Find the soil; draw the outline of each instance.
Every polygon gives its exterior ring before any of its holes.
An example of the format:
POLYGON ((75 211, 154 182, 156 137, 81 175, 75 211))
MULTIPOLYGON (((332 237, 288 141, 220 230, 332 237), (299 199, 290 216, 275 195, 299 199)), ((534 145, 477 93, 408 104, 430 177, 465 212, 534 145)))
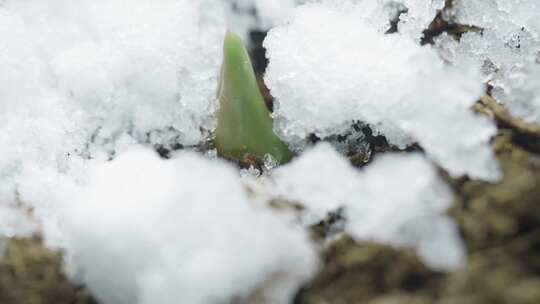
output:
POLYGON ((7 242, 4 254, 0 258, 0 303, 5 304, 97 304, 88 293, 84 289, 69 281, 64 274, 63 267, 63 260, 61 254, 45 248, 39 238, 30 238, 28 239, 12 239, 7 242))
POLYGON ((453 303, 530 304, 540 303, 540 156, 521 147, 515 141, 524 135, 517 128, 509 129, 502 127, 492 143, 505 175, 501 182, 494 184, 463 179, 446 179, 456 192, 454 205, 450 212, 458 224, 468 251, 467 265, 451 273, 443 273, 431 270, 424 266, 412 252, 374 243, 357 243, 345 235, 332 243, 323 253, 324 266, 315 279, 298 294, 295 304, 396 303, 434 303, 449 304, 453 303))
MULTIPOLYGON (((427 269, 411 251, 372 243, 358 243, 345 235, 332 243, 323 253, 324 266, 315 279, 303 288, 296 298, 295 304, 396 303, 439 303, 443 304, 460 303, 498 303, 529 304, 540 303, 540 153, 540 128, 513 117, 489 96, 484 96, 474 109, 485 114, 497 121, 499 132, 491 143, 504 172, 503 180, 495 184, 465 179, 453 179, 441 170, 442 175, 455 192, 454 204, 450 212, 458 225, 468 252, 467 264, 451 273, 442 273, 427 269)), ((320 237, 322 223, 314 228, 320 237)))

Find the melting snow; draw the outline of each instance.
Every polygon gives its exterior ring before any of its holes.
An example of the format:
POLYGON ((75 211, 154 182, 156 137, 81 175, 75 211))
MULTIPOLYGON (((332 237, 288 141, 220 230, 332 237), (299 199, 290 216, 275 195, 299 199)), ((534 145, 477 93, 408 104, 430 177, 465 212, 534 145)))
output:
POLYGON ((536 0, 497 0, 475 1, 455 0, 450 10, 445 13, 447 19, 455 23, 478 27, 479 30, 463 34, 459 41, 445 34, 437 39, 436 44, 442 57, 458 66, 476 66, 481 68, 484 78, 493 88, 493 96, 502 103, 514 114, 524 118, 528 121, 540 124, 540 106, 537 101, 540 91, 535 87, 538 80, 538 75, 534 66, 540 63, 540 3, 536 0))
POLYGON ((409 154, 405 155, 389 154, 377 157, 374 162, 361 171, 355 169, 328 144, 319 144, 288 165, 276 169, 268 183, 272 188, 271 195, 288 201, 300 203, 307 208, 303 217, 307 224, 322 220, 329 213, 342 207, 346 219, 345 230, 356 239, 376 241, 414 248, 427 265, 439 269, 452 269, 461 265, 465 257, 465 250, 453 220, 445 212, 450 207, 453 197, 451 191, 439 177, 437 171, 425 158, 418 154, 409 154))
POLYGON ((339 6, 315 4, 299 7, 291 23, 271 29, 265 43, 270 61, 265 80, 277 102, 275 108, 275 126, 282 137, 292 145, 300 148, 311 132, 323 138, 342 133, 358 120, 368 123, 388 138, 391 143, 401 147, 417 140, 429 156, 454 176, 467 175, 471 177, 493 181, 500 177, 500 171, 488 142, 496 130, 494 124, 485 117, 473 113, 470 108, 485 90, 475 70, 461 70, 447 66, 429 46, 421 47, 407 36, 398 34, 383 35, 361 17, 365 13, 364 6, 351 4, 339 6))
POLYGON ((214 99, 225 20, 219 17, 219 5, 208 8, 215 1, 164 0, 158 5, 141 0, 126 2, 121 0, 105 1, 77 1, 58 0, 44 1, 32 0, 28 1, 7 1, 0 9, 0 32, 3 42, 0 52, 0 80, 3 84, 0 90, 1 129, 0 144, 3 148, 3 157, 0 161, 0 175, 7 175, 15 171, 21 159, 27 162, 34 160, 41 165, 55 165, 69 153, 76 153, 91 158, 106 158, 115 151, 116 143, 129 135, 137 141, 166 146, 177 144, 196 145, 206 133, 200 131, 213 129, 213 114, 216 104, 214 99))
POLYGON ((219 160, 209 160, 193 153, 182 152, 170 160, 161 160, 155 152, 136 147, 120 155, 116 160, 98 166, 91 171, 89 183, 76 193, 60 211, 61 227, 66 239, 65 246, 71 267, 79 277, 103 303, 227 303, 241 300, 245 301, 256 292, 269 303, 289 303, 297 289, 316 270, 316 256, 305 230, 291 222, 290 218, 249 201, 235 169, 219 160))
MULTIPOLYGON (((450 269, 462 263, 465 251, 452 220, 445 214, 453 196, 428 160, 418 154, 381 156, 359 172, 327 144, 319 145, 285 166, 275 169, 262 185, 249 177, 261 173, 246 169, 244 181, 238 172, 216 159, 215 150, 202 157, 182 150, 166 161, 138 145, 156 146, 197 145, 214 128, 215 94, 223 33, 228 23, 243 31, 277 25, 266 39, 270 64, 266 79, 276 99, 275 127, 285 140, 300 151, 311 133, 332 141, 346 133, 348 140, 337 144, 342 154, 352 147, 369 150, 361 133, 349 129, 357 120, 367 124, 401 149, 414 142, 420 143, 429 158, 456 176, 467 175, 478 179, 495 180, 501 175, 488 143, 495 130, 493 123, 469 109, 484 92, 483 79, 495 87, 493 93, 515 113, 535 122, 540 122, 540 67, 532 63, 538 59, 540 27, 536 1, 456 1, 448 19, 485 28, 482 33, 466 33, 459 43, 442 34, 435 49, 418 45, 424 31, 444 4, 443 0, 312 1, 294 0, 163 0, 158 3, 141 0, 52 0, 0 1, 0 130, 0 181, 0 237, 26 236, 40 229, 50 245, 66 250, 71 271, 105 303, 194 303, 251 302, 263 297, 268 303, 288 303, 300 285, 316 271, 316 256, 305 229, 297 227, 289 216, 269 209, 256 197, 247 197, 243 182, 249 182, 260 191, 306 205, 303 222, 311 225, 329 213, 343 207, 347 231, 357 239, 377 241, 414 248, 427 264, 440 269, 450 269), (384 35, 396 24, 398 33, 384 35), (449 67, 441 57, 458 67, 449 67), (32 207, 31 214, 20 203, 32 207)), ((273 159, 265 159, 266 170, 275 167, 273 159)))
MULTIPOLYGON (((2 183, 0 198, 2 218, 12 218, 14 195, 22 187, 38 187, 42 184, 32 185, 35 176, 45 176, 71 170, 80 157, 105 160, 136 142, 141 142, 168 147, 178 144, 189 145, 197 144, 213 126, 213 114, 216 104, 214 99, 219 66, 222 37, 225 30, 225 16, 218 1, 163 0, 157 4, 141 0, 127 2, 122 0, 84 0, 75 2, 67 0, 3 1, 0 7, 0 67, 0 145, 1 149, 0 176, 2 183), (23 174, 29 167, 34 175, 23 174)), ((55 213, 43 208, 44 213, 55 213)), ((0 231, 0 235, 13 233, 0 231)))

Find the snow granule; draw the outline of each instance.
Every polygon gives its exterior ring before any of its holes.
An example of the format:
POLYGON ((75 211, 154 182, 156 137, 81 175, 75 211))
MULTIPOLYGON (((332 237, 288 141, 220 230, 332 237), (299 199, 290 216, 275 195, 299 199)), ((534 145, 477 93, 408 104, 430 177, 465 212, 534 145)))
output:
POLYGON ((454 23, 477 27, 479 30, 464 33, 459 40, 444 34, 436 39, 436 46, 443 58, 457 66, 476 66, 482 69, 484 81, 493 87, 492 94, 497 100, 505 105, 513 114, 540 125, 540 120, 539 116, 540 108, 534 97, 528 100, 523 99, 524 94, 530 94, 534 92, 531 87, 535 85, 523 82, 538 82, 538 76, 534 74, 534 65, 540 63, 540 3, 536 0, 494 0, 478 1, 454 0, 450 10, 445 12, 445 18, 454 23))
POLYGON ((228 303, 244 301, 255 293, 269 303, 288 303, 299 286, 310 277, 316 268, 316 255, 305 230, 293 224, 289 217, 249 201, 239 180, 238 172, 227 164, 188 152, 180 153, 170 160, 162 160, 152 151, 136 147, 121 155, 113 161, 98 166, 91 171, 89 184, 83 187, 60 212, 61 227, 66 239, 66 250, 72 272, 105 304, 140 303, 228 303))
POLYGON ((363 5, 348 4, 342 5, 309 4, 299 7, 290 23, 272 29, 265 41, 269 62, 265 79, 275 99, 275 126, 280 136, 297 149, 301 149, 306 138, 312 133, 321 138, 343 133, 356 121, 368 123, 377 131, 386 136, 389 142, 403 148, 413 142, 418 142, 425 150, 427 155, 454 176, 468 175, 473 178, 495 181, 500 177, 500 172, 489 143, 490 138, 496 133, 496 127, 489 119, 474 113, 471 108, 484 91, 484 87, 476 70, 464 70, 447 66, 429 46, 421 47, 407 35, 397 34, 385 35, 361 17, 363 5))
POLYGON ((317 271, 317 256, 305 230, 289 214, 268 208, 263 196, 247 195, 247 185, 268 196, 305 205, 302 216, 305 226, 318 222, 330 212, 340 210, 346 218, 345 230, 357 240, 368 240, 413 248, 429 267, 446 270, 455 268, 464 261, 464 247, 452 219, 445 213, 453 197, 430 160, 447 170, 450 174, 494 181, 501 175, 488 142, 497 129, 488 119, 473 113, 470 108, 484 92, 483 80, 493 86, 493 94, 515 114, 540 124, 540 65, 540 21, 537 0, 454 1, 453 9, 444 16, 450 20, 484 28, 481 32, 464 33, 459 42, 443 33, 436 41, 436 49, 419 45, 424 31, 444 5, 444 0, 226 0, 131 0, 0 0, 0 152, 0 242, 7 237, 27 237, 39 230, 48 246, 65 250, 70 273, 87 286, 103 304, 198 303, 290 303, 295 291, 317 271), (352 149, 369 151, 362 132, 351 131, 351 124, 367 125, 401 149, 417 141, 428 156, 391 154, 380 156, 360 171, 327 144, 320 144, 279 169, 274 160, 265 158, 263 174, 252 167, 241 174, 217 158, 213 150, 205 157, 181 150, 166 161, 138 143, 166 148, 196 145, 213 130, 219 67, 223 34, 229 25, 245 33, 275 26, 265 41, 270 64, 265 78, 275 98, 275 129, 298 152, 312 133, 329 141, 347 138, 335 143, 343 154, 352 149), (395 24, 397 33, 386 34, 395 24))
POLYGON ((0 108, 0 149, 1 153, 0 164, 0 175, 3 189, 0 193, 0 201, 6 202, 13 201, 13 195, 17 180, 17 175, 23 163, 36 166, 45 165, 50 166, 55 164, 62 155, 56 152, 64 148, 72 148, 66 134, 73 129, 73 124, 69 119, 61 99, 51 90, 42 85, 46 80, 42 73, 46 66, 39 57, 36 43, 29 38, 29 33, 20 18, 6 14, 0 6, 0 35, 2 42, 0 49, 0 108))
POLYGON ((423 31, 428 28, 431 23, 435 18, 438 12, 444 8, 445 4, 445 0, 396 0, 383 0, 388 5, 392 3, 399 3, 403 5, 402 13, 399 17, 398 27, 398 31, 403 34, 407 34, 419 42, 423 35, 423 31))
POLYGON ((420 154, 387 154, 377 157, 375 161, 359 172, 355 169, 328 144, 322 143, 309 150, 293 162, 275 170, 269 183, 272 188, 269 192, 278 198, 301 204, 306 208, 305 214, 308 224, 323 219, 327 213, 342 208, 345 219, 345 231, 358 240, 374 241, 414 248, 425 263, 436 269, 451 270, 461 265, 465 258, 465 249, 454 222, 446 213, 451 204, 453 197, 452 193, 438 175, 436 168, 420 154))
MULTIPOLYGON (((163 0, 158 4, 140 0, 126 2, 122 0, 104 1, 80 1, 75 4, 67 0, 32 1, 7 1, 0 9, 0 30, 4 43, 0 51, 0 61, 3 67, 0 77, 5 84, 0 91, 3 115, 37 119, 31 127, 40 129, 41 137, 51 143, 51 147, 42 152, 49 152, 57 141, 50 137, 59 133, 62 139, 72 135, 81 137, 84 144, 102 141, 115 141, 123 132, 128 132, 141 141, 150 141, 154 144, 168 145, 170 140, 186 145, 197 144, 203 135, 200 130, 212 128, 215 105, 215 90, 220 61, 222 37, 225 30, 223 14, 219 13, 219 4, 208 10, 211 1, 163 0), (76 122, 76 128, 68 123, 76 122)), ((23 138, 29 140, 32 133, 28 132, 23 138)), ((9 134, 12 140, 20 137, 9 134)), ((24 149, 20 144, 11 146, 24 149)))
POLYGON ((504 99, 502 101, 509 105, 509 109, 512 114, 523 118, 527 121, 540 125, 540 62, 537 64, 533 64, 519 72, 514 73, 510 82, 508 89, 509 95, 504 99))
POLYGON ((7 0, 0 7, 0 67, 0 143, 2 154, 0 161, 0 178, 13 188, 26 182, 18 178, 22 165, 62 171, 70 166, 70 155, 79 155, 85 158, 108 160, 127 146, 140 142, 168 148, 180 145, 188 146, 198 144, 214 126, 214 114, 217 104, 215 98, 223 35, 226 29, 225 12, 221 1, 211 0, 192 1, 188 0, 135 1, 115 0, 83 0, 75 2, 67 0, 7 0))
POLYGON ((398 31, 407 35, 419 42, 423 36, 423 32, 435 18, 438 12, 443 9, 445 0, 359 0, 254 0, 224 0, 227 5, 227 23, 230 28, 240 33, 246 38, 250 31, 263 31, 268 30, 276 26, 285 24, 294 14, 295 8, 306 3, 321 3, 334 6, 348 5, 353 4, 361 8, 356 11, 357 17, 367 20, 383 33, 391 29, 392 23, 396 25, 398 31))

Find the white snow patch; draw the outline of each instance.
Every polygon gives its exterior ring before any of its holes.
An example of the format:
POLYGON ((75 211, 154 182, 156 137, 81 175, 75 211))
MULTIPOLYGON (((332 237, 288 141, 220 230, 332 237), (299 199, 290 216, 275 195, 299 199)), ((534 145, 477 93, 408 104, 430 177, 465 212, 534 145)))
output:
POLYGON ((306 3, 323 3, 330 6, 338 6, 354 5, 362 8, 356 11, 357 17, 367 20, 382 32, 389 30, 392 22, 396 22, 399 32, 406 34, 418 42, 423 36, 423 32, 435 18, 437 14, 444 6, 444 0, 336 0, 224 0, 228 4, 227 17, 227 23, 230 28, 242 34, 247 38, 250 31, 264 31, 276 26, 286 24, 294 15, 295 8, 306 3))
POLYGON ((358 174, 351 166, 348 160, 335 151, 328 143, 321 143, 306 151, 287 165, 277 168, 271 172, 272 180, 276 183, 271 183, 271 190, 267 192, 271 195, 283 198, 289 201, 306 204, 308 208, 305 213, 303 219, 306 225, 314 224, 321 220, 331 211, 335 211, 344 206, 349 205, 351 201, 356 200, 356 195, 350 195, 358 190, 358 174))
POLYGON ((250 31, 254 30, 265 31, 276 25, 285 22, 290 16, 298 4, 306 2, 306 0, 223 0, 228 4, 227 17, 227 21, 229 28, 241 34, 246 38, 247 38, 250 31))
POLYGON ((224 13, 220 13, 219 2, 211 1, 165 0, 160 2, 111 0, 84 0, 75 2, 66 0, 36 0, 20 1, 2 1, 0 8, 0 84, 0 178, 3 186, 0 192, 0 237, 29 236, 38 229, 46 235, 48 245, 57 246, 62 242, 55 218, 56 209, 42 194, 58 195, 70 178, 58 175, 74 169, 76 154, 95 159, 107 159, 113 154, 138 141, 165 146, 176 143, 195 144, 203 137, 201 129, 211 129, 213 125, 214 93, 220 58, 221 40, 224 30, 224 13), (32 207, 33 215, 26 209, 32 207))
POLYGON ((447 66, 429 46, 421 47, 407 36, 398 34, 386 35, 361 18, 363 6, 353 4, 339 5, 311 4, 297 8, 294 19, 288 24, 272 29, 264 43, 268 51, 269 63, 265 80, 277 101, 275 105, 275 127, 280 135, 295 148, 301 149, 306 138, 311 132, 322 138, 342 133, 358 120, 371 124, 375 129, 386 136, 391 143, 401 147, 416 141, 424 148, 428 156, 455 176, 468 175, 473 178, 493 181, 500 178, 500 170, 488 142, 497 130, 488 118, 473 113, 471 107, 483 93, 484 89, 476 70, 463 70, 447 66))
POLYGON ((279 198, 300 203, 306 207, 305 216, 308 224, 323 219, 327 213, 342 208, 346 219, 345 231, 358 240, 367 240, 414 248, 426 264, 437 269, 450 270, 462 265, 465 259, 465 249, 454 222, 446 213, 451 204, 453 197, 452 192, 440 178, 435 167, 420 154, 387 154, 377 157, 374 162, 361 171, 355 169, 328 144, 322 143, 309 150, 293 162, 273 171, 272 180, 268 182, 272 190, 268 192, 279 198))
POLYGON ((523 118, 527 121, 540 125, 540 61, 536 64, 532 64, 519 72, 514 73, 509 81, 508 96, 504 98, 499 97, 499 99, 509 106, 509 109, 512 114, 523 118))
POLYGON ((384 0, 390 3, 394 2, 401 3, 406 9, 404 13, 399 17, 398 29, 400 33, 408 35, 416 39, 418 43, 423 36, 423 31, 428 28, 431 23, 435 18, 438 12, 444 8, 445 4, 445 0, 399 0, 395 1, 391 0, 384 0))
POLYGON ((480 31, 464 33, 459 42, 445 34, 436 39, 436 46, 442 57, 458 66, 476 66, 481 68, 485 82, 489 83, 493 88, 493 96, 507 107, 513 114, 540 125, 540 106, 533 97, 527 101, 523 98, 525 94, 534 94, 534 83, 539 81, 532 67, 540 61, 540 3, 536 0, 495 0, 477 1, 455 0, 451 9, 445 15, 448 20, 461 24, 479 27, 480 31))
POLYGON ((72 270, 103 303, 141 303, 226 303, 243 300, 255 292, 263 295, 267 303, 288 303, 299 286, 312 275, 316 268, 316 254, 304 229, 293 224, 289 217, 249 201, 235 169, 217 160, 211 160, 189 152, 180 153, 171 160, 162 160, 154 152, 141 148, 133 148, 113 161, 98 166, 91 171, 90 181, 60 211, 61 227, 66 239, 65 247, 72 270))
POLYGON ((69 121, 61 99, 51 90, 43 85, 47 80, 41 72, 47 67, 39 57, 36 43, 29 38, 29 33, 19 17, 6 14, 0 6, 0 36, 3 42, 0 48, 0 80, 1 84, 0 89, 0 149, 2 157, 0 161, 0 174, 4 190, 11 187, 12 191, 2 191, 0 201, 13 201, 13 193, 16 182, 17 173, 23 162, 37 166, 44 164, 55 165, 61 156, 57 150, 64 148, 68 149, 72 148, 70 140, 65 135, 73 129, 73 123, 69 121))
POLYGON ((7 0, 0 7, 0 67, 0 145, 1 149, 0 174, 3 183, 14 190, 27 182, 19 177, 23 166, 63 172, 71 166, 72 155, 80 155, 86 158, 105 160, 136 142, 142 142, 157 146, 196 145, 214 126, 215 92, 221 55, 222 38, 225 31, 225 10, 220 0, 165 0, 157 2, 138 0, 83 0, 75 2, 67 0, 7 0))

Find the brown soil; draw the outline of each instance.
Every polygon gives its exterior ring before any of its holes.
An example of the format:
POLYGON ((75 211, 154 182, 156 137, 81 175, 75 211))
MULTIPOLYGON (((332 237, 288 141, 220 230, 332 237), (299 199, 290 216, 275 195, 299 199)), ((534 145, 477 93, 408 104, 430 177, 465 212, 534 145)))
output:
POLYGON ((0 303, 5 304, 95 304, 96 302, 83 289, 68 281, 63 271, 61 254, 42 247, 40 239, 34 238, 32 239, 15 239, 7 241, 5 253, 0 257, 0 303))
POLYGON ((454 205, 450 213, 455 218, 468 250, 467 265, 451 273, 440 273, 426 268, 410 251, 372 243, 356 243, 345 235, 330 245, 323 254, 324 266, 316 278, 298 294, 295 304, 329 304, 374 303, 380 304, 415 303, 467 304, 480 303, 501 304, 505 303, 520 304, 540 304, 540 156, 536 149, 540 144, 540 130, 509 115, 489 97, 484 97, 476 109, 493 117, 499 125, 499 134, 493 139, 492 144, 504 172, 504 179, 497 184, 461 179, 452 179, 442 173, 456 193, 454 205))

